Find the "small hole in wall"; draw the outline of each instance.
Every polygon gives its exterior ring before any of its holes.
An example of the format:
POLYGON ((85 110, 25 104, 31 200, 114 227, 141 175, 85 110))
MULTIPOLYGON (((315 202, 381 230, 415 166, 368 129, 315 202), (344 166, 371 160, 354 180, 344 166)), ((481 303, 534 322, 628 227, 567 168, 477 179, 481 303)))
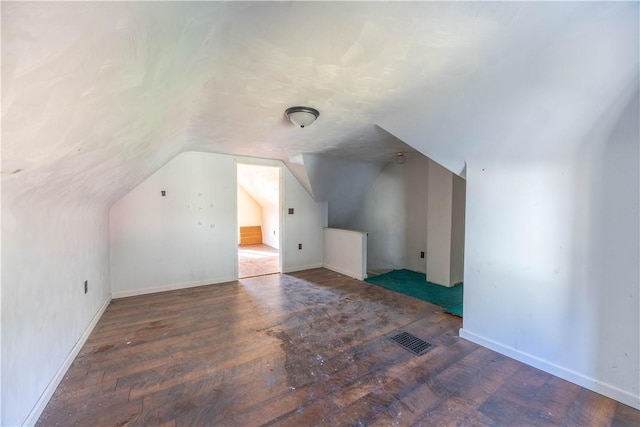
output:
POLYGON ((166 196, 166 191, 164 190, 161 191, 161 196, 164 196, 162 197, 166 196))
POLYGON ((288 214, 293 215, 294 213, 294 208, 288 208, 288 214))

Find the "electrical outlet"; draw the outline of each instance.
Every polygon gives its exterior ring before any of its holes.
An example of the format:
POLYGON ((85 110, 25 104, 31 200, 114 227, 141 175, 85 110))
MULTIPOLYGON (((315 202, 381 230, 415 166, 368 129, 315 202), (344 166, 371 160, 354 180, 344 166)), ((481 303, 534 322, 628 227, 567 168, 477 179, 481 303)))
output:
POLYGON ((302 249, 302 245, 300 242, 298 245, 298 249, 301 250, 302 249))
POLYGON ((425 258, 425 253, 426 252, 422 251, 420 253, 420 258, 425 258))
POLYGON ((294 208, 288 208, 288 214, 293 215, 294 213, 294 208))
POLYGON ((166 196, 166 191, 164 190, 161 191, 161 196, 164 196, 162 197, 166 196))
POLYGON ((84 293, 86 294, 88 291, 88 282, 86 279, 84 282, 84 293))

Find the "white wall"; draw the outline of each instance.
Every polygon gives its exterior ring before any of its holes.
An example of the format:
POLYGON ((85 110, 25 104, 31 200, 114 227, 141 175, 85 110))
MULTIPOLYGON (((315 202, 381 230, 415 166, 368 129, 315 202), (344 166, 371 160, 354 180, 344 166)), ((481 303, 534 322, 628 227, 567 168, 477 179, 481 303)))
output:
MULTIPOLYGON (((638 408, 640 404, 638 386, 640 349, 638 253, 638 45, 639 9, 637 3, 591 3, 581 13, 564 15, 558 31, 525 51, 519 40, 512 41, 521 54, 496 56, 459 84, 432 87, 428 101, 402 102, 381 112, 377 124, 450 170, 461 173, 466 165, 467 191, 465 263, 464 328, 462 336, 638 408), (623 104, 635 96, 622 116, 623 104), (621 117, 612 134, 606 136, 616 122, 621 117)), ((552 7, 565 7, 556 2, 552 7)))
POLYGON ((428 200, 426 218, 427 233, 426 246, 426 272, 428 281, 444 286, 453 286, 463 281, 464 273, 464 246, 465 232, 464 228, 465 208, 465 180, 433 161, 429 161, 428 176, 426 188, 428 200))
POLYGON ((70 364, 110 299, 109 280, 108 224, 107 212, 61 198, 59 203, 55 195, 46 201, 16 196, 11 183, 3 182, 2 225, 2 416, 1 425, 8 426, 35 422, 70 364), (88 280, 88 293, 84 294, 84 280, 88 280))
POLYGON ((280 210, 278 209, 277 204, 275 206, 270 204, 262 207, 262 215, 261 222, 262 220, 263 243, 276 249, 279 249, 280 245, 280 221, 279 214, 280 210))
POLYGON ((360 280, 367 278, 367 233, 358 231, 337 229, 333 228, 325 228, 324 231, 323 267, 360 280))
POLYGON ((640 409, 640 374, 639 233, 639 173, 638 98, 636 94, 609 135, 601 138, 597 126, 583 139, 581 151, 573 158, 554 162, 512 162, 470 161, 467 165, 467 227, 465 281, 465 314, 462 336, 640 409))
POLYGON ((112 206, 110 214, 111 266, 111 282, 114 298, 166 289, 229 281, 237 277, 236 222, 236 184, 234 158, 202 153, 190 152, 179 155, 140 184, 112 206), (161 196, 161 190, 166 190, 166 197, 161 196))
POLYGON ((370 184, 381 172, 385 164, 384 162, 369 162, 357 161, 311 154, 303 154, 302 156, 312 191, 313 198, 317 201, 328 202, 328 219, 331 227, 346 228, 350 220, 358 209, 363 199, 365 193, 370 184))
POLYGON ((371 272, 381 271, 391 269, 402 269, 405 265, 406 237, 405 228, 406 220, 404 168, 409 162, 404 165, 400 165, 393 162, 388 164, 367 189, 361 202, 346 228, 368 232, 368 264, 367 269, 371 272))
MULTIPOLYGON (((206 153, 188 152, 178 156, 113 205, 110 215, 111 265, 112 292, 116 297, 233 280, 237 277, 235 173, 235 160, 244 158, 206 153), (166 197, 161 197, 161 190, 166 190, 166 197)), ((322 228, 326 221, 324 205, 315 203, 293 175, 285 169, 284 176, 284 201, 296 209, 297 214, 284 218, 285 236, 283 263, 285 271, 322 266, 322 228), (303 250, 296 249, 298 242, 303 243, 303 250)), ((281 166, 281 162, 251 159, 252 163, 281 166)))
POLYGON ((283 219, 281 255, 283 262, 283 272, 285 273, 312 268, 318 268, 322 266, 323 234, 323 228, 327 226, 328 218, 328 204, 315 202, 307 191, 287 168, 283 168, 284 175, 283 180, 284 184, 283 205, 283 219), (294 208, 294 215, 288 215, 288 208, 294 208), (302 250, 298 250, 298 244, 302 244, 302 250))
MULTIPOLYGON (((435 243, 431 248, 432 260, 438 261, 437 254, 444 253, 447 257, 438 266, 449 278, 452 243, 451 221, 452 217, 452 173, 438 165, 426 157, 420 155, 416 157, 408 157, 405 164, 389 163, 370 185, 366 191, 362 202, 348 224, 348 229, 368 231, 368 271, 373 272, 404 268, 426 273, 429 256, 428 237, 432 236, 435 243), (447 221, 448 229, 441 231, 442 221, 447 221), (442 204, 442 198, 449 200, 448 207, 442 204), (429 197, 429 192, 433 192, 434 204, 429 197), (425 252, 426 258, 420 258, 420 252, 425 252), (432 170, 436 172, 435 178, 431 179, 432 170), (430 235, 429 225, 433 228, 430 235)), ((459 245, 454 249, 462 252, 463 246, 459 245)), ((458 258, 462 258, 462 254, 457 254, 458 258)))
POLYGON ((239 185, 237 187, 238 224, 238 227, 249 226, 258 226, 262 224, 263 210, 260 204, 245 190, 243 186, 239 185))

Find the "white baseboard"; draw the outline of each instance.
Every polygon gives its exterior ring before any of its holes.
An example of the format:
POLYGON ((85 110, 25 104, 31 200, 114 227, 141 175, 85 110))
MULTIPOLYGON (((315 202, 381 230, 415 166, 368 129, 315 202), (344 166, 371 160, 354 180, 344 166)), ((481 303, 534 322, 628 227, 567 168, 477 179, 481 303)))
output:
POLYGON ((363 281, 367 276, 362 277, 362 275, 358 273, 350 271, 345 270, 341 268, 325 264, 322 267, 330 270, 347 276, 359 280, 363 281))
POLYGON ((74 346, 69 353, 56 373, 43 392, 23 423, 24 426, 33 426, 38 420, 55 391, 67 372, 67 371, 87 340, 89 336, 102 316, 111 301, 111 297, 108 297, 101 307, 98 310, 74 346))
POLYGON ((198 281, 174 284, 164 285, 162 286, 116 292, 112 293, 112 298, 116 299, 134 296, 149 294, 195 287, 230 282, 237 280, 235 277, 229 277, 227 278, 221 278, 203 281, 198 281))
POLYGON ((283 273, 291 273, 299 271, 309 270, 312 269, 321 268, 323 267, 322 263, 316 263, 318 264, 313 264, 302 266, 296 266, 285 268, 283 269, 283 273))
POLYGON ((536 357, 507 346, 464 329, 460 329, 459 335, 463 338, 504 355, 544 371, 578 385, 640 410, 640 395, 636 395, 582 374, 536 357))

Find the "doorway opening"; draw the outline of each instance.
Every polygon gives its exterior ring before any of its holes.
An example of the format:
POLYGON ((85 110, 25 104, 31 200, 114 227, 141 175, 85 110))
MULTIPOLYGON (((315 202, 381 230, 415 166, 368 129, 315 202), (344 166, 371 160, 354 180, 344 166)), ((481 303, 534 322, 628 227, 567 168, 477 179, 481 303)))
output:
POLYGON ((238 245, 238 275, 239 279, 277 273, 281 272, 280 236, 281 212, 280 193, 280 178, 281 172, 279 167, 237 163, 237 203, 238 245))

